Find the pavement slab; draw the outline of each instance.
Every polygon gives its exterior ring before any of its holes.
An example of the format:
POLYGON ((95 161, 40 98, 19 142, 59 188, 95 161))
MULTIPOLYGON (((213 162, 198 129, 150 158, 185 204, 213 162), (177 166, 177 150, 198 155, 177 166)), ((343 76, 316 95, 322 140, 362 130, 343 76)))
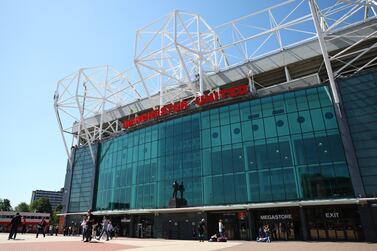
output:
POLYGON ((99 241, 95 240, 89 243, 83 243, 81 236, 50 236, 35 238, 35 234, 17 235, 16 240, 7 240, 8 234, 4 233, 0 233, 0 251, 93 251, 171 251, 213 251, 217 250, 226 251, 247 251, 251 250, 260 251, 354 251, 377 251, 377 243, 349 242, 309 242, 297 241, 262 243, 257 243, 254 241, 229 241, 225 243, 209 242, 200 242, 192 240, 173 240, 155 239, 117 238, 109 241, 101 240, 99 241))

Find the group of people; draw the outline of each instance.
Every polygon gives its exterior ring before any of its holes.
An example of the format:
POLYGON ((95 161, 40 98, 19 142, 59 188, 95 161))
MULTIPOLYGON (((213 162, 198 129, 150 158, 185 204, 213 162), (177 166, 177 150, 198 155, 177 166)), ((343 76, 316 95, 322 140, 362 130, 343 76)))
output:
POLYGON ((212 242, 226 242, 227 240, 225 233, 225 224, 224 226, 223 222, 221 218, 218 222, 218 233, 215 234, 210 237, 209 241, 212 242))
POLYGON ((50 225, 49 224, 48 232, 50 236, 53 236, 55 234, 56 237, 57 235, 59 231, 59 230, 58 226, 50 225))
MULTIPOLYGON (((105 216, 103 218, 101 224, 95 224, 94 217, 92 213, 92 210, 88 210, 87 214, 83 218, 81 225, 82 241, 86 242, 90 242, 92 240, 92 236, 98 240, 99 240, 104 236, 106 236, 106 241, 112 238, 114 229, 112 224, 110 220, 105 216)), ((11 229, 9 235, 8 240, 16 238, 18 228, 23 221, 23 228, 22 232, 24 233, 25 229, 25 219, 22 218, 19 213, 15 213, 17 214, 12 218, 11 223, 11 229)), ((268 224, 258 228, 258 235, 256 239, 257 242, 271 242, 271 231, 268 224)), ((218 242, 227 241, 225 233, 225 226, 221 218, 218 222, 218 232, 211 236, 209 240, 213 242, 218 242)), ((206 226, 206 222, 204 218, 199 221, 197 228, 197 238, 200 242, 204 242, 204 237, 206 226)), ((43 217, 37 225, 37 229, 36 238, 42 233, 45 238, 45 231, 48 224, 43 217)), ((49 225, 49 231, 50 235, 57 234, 59 228, 49 225)))
MULTIPOLYGON (((10 223, 11 225, 10 234, 9 232, 8 240, 14 239, 15 241, 18 232, 18 228, 22 223, 22 233, 24 234, 26 231, 26 221, 25 217, 21 217, 21 215, 17 212, 15 216, 14 215, 10 223)), ((39 223, 37 225, 37 229, 36 238, 38 238, 39 234, 43 234, 43 237, 45 237, 45 231, 47 224, 47 223, 44 217, 43 217, 39 223)), ((54 230, 56 231, 55 233, 57 234, 57 228, 54 230)))
POLYGON ((270 230, 268 225, 267 224, 263 226, 263 230, 262 227, 259 227, 258 231, 258 235, 256 239, 257 242, 269 242, 267 243, 271 242, 270 234, 270 230))
MULTIPOLYGON (((211 236, 210 235, 209 241, 212 242, 226 242, 227 240, 225 232, 225 225, 224 225, 222 220, 220 219, 218 222, 218 232, 211 236)), ((197 238, 199 241, 200 242, 204 242, 204 235, 206 227, 206 222, 204 218, 200 220, 197 226, 197 238)))
POLYGON ((93 236, 98 240, 100 240, 105 234, 106 236, 106 241, 109 241, 109 239, 112 239, 114 229, 111 221, 105 216, 104 216, 101 224, 96 224, 91 210, 88 210, 88 214, 84 216, 82 221, 81 223, 82 241, 85 242, 89 242, 92 240, 93 236))

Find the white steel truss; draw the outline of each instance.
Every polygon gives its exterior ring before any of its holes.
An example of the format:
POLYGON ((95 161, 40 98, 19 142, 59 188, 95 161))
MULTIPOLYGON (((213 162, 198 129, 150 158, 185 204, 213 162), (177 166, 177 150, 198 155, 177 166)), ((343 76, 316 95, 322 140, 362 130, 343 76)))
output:
MULTIPOLYGON (((91 144, 122 130, 118 119, 110 116, 109 111, 135 102, 146 108, 171 103, 219 87, 211 78, 217 74, 247 64, 249 70, 244 77, 260 88, 265 87, 254 81, 253 76, 264 71, 253 62, 271 55, 278 55, 269 59, 272 66, 283 67, 288 81, 291 77, 287 65, 289 64, 287 55, 290 48, 308 44, 307 51, 313 50, 313 42, 320 50, 336 104, 339 100, 335 85, 335 78, 348 76, 376 64, 377 56, 364 61, 358 60, 377 47, 377 22, 375 22, 377 5, 375 0, 289 0, 233 20, 221 25, 212 27, 199 15, 176 10, 164 17, 136 31, 134 69, 121 73, 108 66, 81 69, 59 81, 54 98, 54 107, 67 153, 70 154, 66 135, 73 136, 72 145, 89 145, 92 154, 91 144), (372 41, 371 46, 361 46, 367 41, 372 41), (152 102, 152 98, 158 98, 158 102, 152 102), (335 63, 339 66, 333 69, 335 63)), ((131 108, 124 116, 134 113, 131 108)))
POLYGON ((329 76, 331 79, 331 75, 335 78, 348 76, 351 74, 355 74, 374 63, 377 58, 372 58, 364 64, 360 66, 353 65, 355 62, 377 46, 377 42, 366 48, 358 48, 359 45, 368 40, 373 40, 373 38, 377 38, 377 24, 374 22, 370 22, 357 30, 353 29, 336 35, 336 30, 360 24, 376 18, 376 13, 377 3, 373 0, 356 0, 352 1, 348 0, 342 0, 337 2, 334 8, 330 8, 324 11, 319 8, 315 1, 310 0, 311 7, 314 23, 318 20, 318 37, 321 44, 323 42, 324 47, 323 52, 327 50, 327 46, 337 40, 344 43, 344 48, 333 55, 328 55, 329 62, 335 62, 340 63, 343 65, 329 76), (323 36, 323 41, 321 42, 320 36, 323 36))
POLYGON ((159 93, 160 99, 160 105, 171 102, 180 98, 201 93, 208 88, 208 80, 206 76, 210 73, 217 72, 220 65, 226 64, 226 59, 220 49, 221 47, 218 37, 214 31, 204 20, 201 16, 194 14, 176 10, 164 17, 149 24, 136 32, 136 38, 134 62, 144 86, 150 90, 148 95, 159 93))
POLYGON ((96 142, 119 131, 121 127, 118 120, 108 116, 107 111, 121 106, 139 99, 146 93, 140 82, 129 79, 128 72, 119 72, 107 65, 102 67, 83 68, 59 81, 54 96, 54 107, 60 129, 69 159, 71 162, 67 136, 72 135, 72 145, 88 145, 93 159, 95 158, 91 145, 96 142))

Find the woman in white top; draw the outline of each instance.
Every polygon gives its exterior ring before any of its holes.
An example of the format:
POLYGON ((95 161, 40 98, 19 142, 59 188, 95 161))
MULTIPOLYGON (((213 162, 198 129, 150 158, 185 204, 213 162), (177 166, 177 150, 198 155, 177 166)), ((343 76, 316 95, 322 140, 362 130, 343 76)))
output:
POLYGON ((220 236, 220 237, 224 237, 224 234, 225 228, 223 224, 221 219, 220 219, 218 224, 218 228, 220 236))
POLYGON ((82 221, 81 224, 81 226, 82 240, 83 242, 86 234, 87 227, 86 220, 87 222, 87 218, 88 217, 84 216, 82 221))

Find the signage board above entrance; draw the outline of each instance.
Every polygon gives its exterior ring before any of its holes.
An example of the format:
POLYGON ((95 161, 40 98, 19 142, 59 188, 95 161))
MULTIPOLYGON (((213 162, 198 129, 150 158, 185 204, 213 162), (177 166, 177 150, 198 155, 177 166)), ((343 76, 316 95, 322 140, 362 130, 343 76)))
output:
POLYGON ((260 218, 262 220, 283 220, 292 219, 292 215, 290 214, 278 214, 274 215, 261 215, 260 218))
MULTIPOLYGON (((184 100, 172 104, 168 104, 162 107, 158 107, 148 112, 141 114, 129 119, 124 120, 122 123, 124 128, 128 128, 136 125, 141 124, 147 121, 179 112, 185 110, 189 108, 189 100, 184 100)), ((195 97, 195 106, 201 106, 213 103, 222 100, 242 96, 248 93, 249 89, 248 85, 241 85, 234 87, 217 91, 215 90, 207 94, 202 95, 195 97)))

